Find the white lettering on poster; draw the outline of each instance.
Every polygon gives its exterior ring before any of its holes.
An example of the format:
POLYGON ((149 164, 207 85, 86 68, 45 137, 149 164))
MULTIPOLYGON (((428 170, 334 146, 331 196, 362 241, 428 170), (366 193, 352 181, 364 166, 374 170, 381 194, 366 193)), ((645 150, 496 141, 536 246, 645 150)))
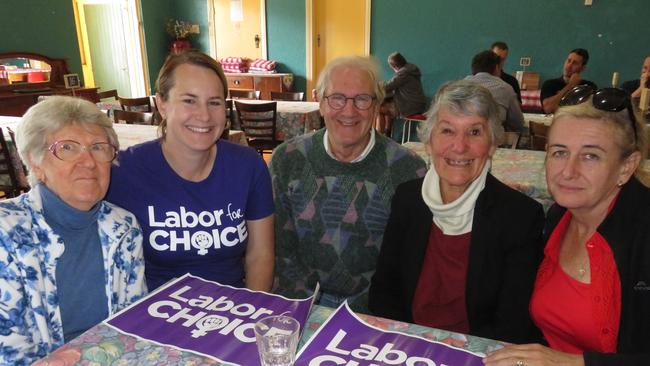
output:
MULTIPOLYGON (((426 358, 415 356, 409 356, 403 351, 393 348, 395 344, 387 343, 380 349, 374 346, 366 344, 359 344, 358 348, 351 350, 347 350, 340 347, 340 344, 347 334, 344 330, 339 330, 326 346, 326 350, 330 352, 345 356, 351 356, 356 359, 363 361, 373 361, 379 363, 364 363, 354 360, 347 360, 342 357, 334 355, 323 355, 315 357, 309 362, 309 366, 332 365, 359 366, 379 366, 380 364, 395 365, 420 366, 437 366, 433 360, 426 358)), ((443 363, 438 366, 448 366, 443 363)))
POLYGON ((220 334, 225 335, 233 334, 238 340, 248 343, 255 342, 254 327, 254 322, 244 323, 244 319, 237 318, 231 319, 222 315, 207 313, 211 312, 227 312, 236 316, 245 317, 252 320, 258 319, 263 315, 272 315, 273 311, 263 307, 257 308, 252 304, 246 303, 236 304, 226 296, 222 296, 216 299, 206 295, 200 295, 195 298, 187 298, 182 295, 191 289, 191 286, 184 286, 168 296, 173 300, 163 300, 150 304, 147 310, 150 317, 161 318, 170 323, 182 322, 181 325, 185 327, 196 327, 191 332, 193 338, 201 337, 212 331, 216 331, 220 334), (185 307, 181 304, 186 304, 191 307, 185 307), (206 310, 201 311, 195 308, 206 310))

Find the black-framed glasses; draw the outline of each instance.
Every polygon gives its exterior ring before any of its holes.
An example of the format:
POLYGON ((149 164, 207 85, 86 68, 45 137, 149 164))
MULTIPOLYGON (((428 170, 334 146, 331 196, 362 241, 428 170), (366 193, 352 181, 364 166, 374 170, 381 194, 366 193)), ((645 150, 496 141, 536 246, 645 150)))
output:
POLYGON ((596 90, 591 85, 578 85, 565 94, 560 101, 559 106, 566 106, 582 104, 588 100, 590 96, 593 96, 592 101, 593 106, 600 110, 612 112, 619 112, 627 108, 632 124, 635 141, 637 140, 636 118, 631 101, 630 95, 624 89, 609 87, 596 90))
POLYGON ((359 94, 352 97, 347 97, 343 94, 339 93, 335 93, 328 96, 324 96, 327 100, 329 105, 332 109, 339 110, 343 109, 347 103, 347 100, 351 99, 356 109, 363 110, 367 110, 371 107, 373 103, 376 98, 368 94, 359 94))
POLYGON ((107 142, 101 142, 92 144, 87 146, 73 140, 59 140, 50 145, 48 149, 54 156, 63 161, 71 162, 79 159, 83 151, 88 151, 96 162, 110 162, 114 160, 116 156, 117 150, 113 145, 107 142))

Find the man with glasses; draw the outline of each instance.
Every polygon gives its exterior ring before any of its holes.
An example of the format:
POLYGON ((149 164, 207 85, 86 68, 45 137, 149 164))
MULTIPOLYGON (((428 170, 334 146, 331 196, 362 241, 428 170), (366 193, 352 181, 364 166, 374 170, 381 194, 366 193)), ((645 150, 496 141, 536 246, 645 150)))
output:
POLYGON ((317 97, 326 128, 285 142, 275 150, 270 164, 276 210, 275 232, 276 238, 276 271, 275 292, 290 297, 305 297, 320 283, 321 288, 320 303, 327 306, 336 306, 346 299, 354 310, 367 313, 367 292, 375 267, 395 188, 401 183, 425 175, 426 169, 425 162, 387 137, 374 131, 372 124, 376 118, 383 95, 376 64, 369 59, 354 56, 338 58, 329 63, 320 74, 317 86, 317 97))
POLYGON ((586 49, 578 48, 571 51, 565 61, 563 68, 563 75, 556 79, 546 80, 542 85, 540 98, 542 103, 543 109, 545 113, 554 113, 557 108, 562 97, 570 90, 579 85, 590 85, 592 88, 597 89, 596 84, 588 80, 582 78, 581 74, 586 68, 587 63, 589 59, 589 54, 586 49))

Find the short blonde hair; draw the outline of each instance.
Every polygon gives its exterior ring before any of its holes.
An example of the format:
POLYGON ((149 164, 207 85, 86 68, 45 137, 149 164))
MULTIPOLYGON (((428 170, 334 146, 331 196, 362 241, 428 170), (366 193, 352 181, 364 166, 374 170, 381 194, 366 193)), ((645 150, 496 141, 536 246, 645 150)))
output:
MULTIPOLYGON (((647 186, 650 185, 650 174, 641 168, 648 155, 647 142, 645 127, 640 121, 642 120, 638 113, 634 112, 635 122, 631 118, 627 108, 617 113, 598 109, 593 106, 592 97, 584 102, 576 105, 562 106, 556 111, 553 118, 553 122, 559 119, 568 117, 580 119, 590 119, 602 122, 612 128, 615 134, 615 141, 621 152, 621 159, 625 159, 633 153, 637 151, 641 154, 641 163, 635 172, 635 176, 647 186)), ((553 123, 550 128, 553 129, 553 123)))

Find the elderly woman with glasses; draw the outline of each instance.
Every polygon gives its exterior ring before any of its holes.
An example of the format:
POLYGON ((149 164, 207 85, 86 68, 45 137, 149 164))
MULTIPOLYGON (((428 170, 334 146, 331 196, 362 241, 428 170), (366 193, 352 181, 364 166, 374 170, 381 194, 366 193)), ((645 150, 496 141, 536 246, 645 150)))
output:
POLYGON ((508 365, 650 365, 650 315, 650 191, 647 187, 647 174, 639 169, 647 151, 640 125, 634 115, 628 95, 621 89, 607 88, 596 91, 586 86, 579 86, 570 91, 561 101, 548 136, 546 167, 547 185, 556 202, 547 215, 545 257, 539 269, 530 306, 531 317, 542 332, 550 348, 538 344, 510 346, 495 352, 485 359, 485 364, 491 366, 508 365))
POLYGON ((498 106, 487 89, 470 81, 457 81, 444 85, 437 93, 426 122, 419 131, 431 159, 431 166, 425 177, 404 183, 396 191, 375 274, 370 287, 370 310, 376 315, 452 331, 512 342, 524 342, 535 338, 535 331, 528 313, 528 306, 536 269, 542 257, 541 237, 543 222, 543 210, 540 204, 500 182, 489 173, 491 158, 496 148, 493 126, 500 124, 498 106))
POLYGON ((55 96, 39 103, 29 109, 18 125, 16 140, 18 151, 28 169, 31 191, 13 199, 0 202, 0 364, 29 364, 68 342, 109 316, 133 303, 146 293, 142 252, 142 233, 133 214, 102 200, 109 186, 111 163, 115 159, 118 142, 110 119, 93 104, 80 98, 55 96))

